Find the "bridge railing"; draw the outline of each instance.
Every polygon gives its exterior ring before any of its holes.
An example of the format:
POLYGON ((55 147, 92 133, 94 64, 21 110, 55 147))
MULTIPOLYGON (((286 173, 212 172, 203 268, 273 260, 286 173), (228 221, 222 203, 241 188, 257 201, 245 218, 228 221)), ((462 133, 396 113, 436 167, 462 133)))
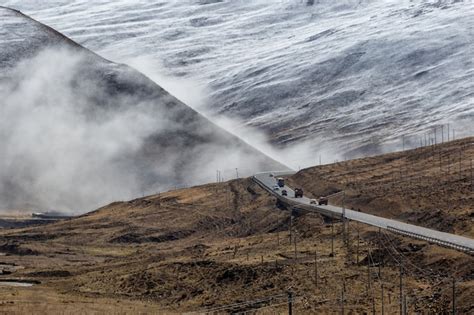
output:
POLYGON ((391 231, 391 232, 414 238, 419 239, 435 244, 445 247, 451 248, 456 250, 465 252, 471 255, 474 255, 474 249, 467 246, 465 246, 453 243, 449 241, 443 240, 437 238, 424 235, 410 231, 408 231, 391 226, 387 226, 387 230, 391 231))

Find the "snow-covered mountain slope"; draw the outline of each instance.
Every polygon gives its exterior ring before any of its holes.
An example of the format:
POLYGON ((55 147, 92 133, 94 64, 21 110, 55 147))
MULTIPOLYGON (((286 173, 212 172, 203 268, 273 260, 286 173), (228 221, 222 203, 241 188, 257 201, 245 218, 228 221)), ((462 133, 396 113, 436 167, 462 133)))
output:
POLYGON ((418 136, 443 123, 454 123, 457 135, 473 133, 474 100, 474 5, 473 1, 381 0, 336 1, 328 0, 239 0, 114 1, 56 0, 52 1, 6 0, 8 5, 20 8, 57 28, 82 44, 114 60, 126 61, 138 57, 150 58, 151 64, 170 74, 197 82, 208 90, 209 98, 204 111, 237 118, 245 124, 257 127, 267 132, 273 143, 282 144, 311 142, 315 156, 333 146, 341 153, 374 153, 400 143, 403 135, 416 135, 411 141, 418 145, 418 136))
POLYGON ((110 201, 126 199, 152 193, 178 185, 208 182, 215 179, 216 169, 220 169, 226 180, 235 177, 236 167, 243 176, 264 169, 281 168, 281 165, 217 126, 178 100, 145 76, 130 67, 113 63, 84 48, 50 28, 16 11, 0 7, 0 209, 38 207, 61 210, 88 210, 110 201))

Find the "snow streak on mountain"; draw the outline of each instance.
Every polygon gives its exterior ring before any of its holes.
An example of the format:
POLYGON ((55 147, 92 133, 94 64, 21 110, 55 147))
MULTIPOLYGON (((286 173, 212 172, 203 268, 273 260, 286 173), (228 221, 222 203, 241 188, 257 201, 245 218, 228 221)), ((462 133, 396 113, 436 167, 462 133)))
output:
MULTIPOLYGON (((474 3, 470 1, 413 1, 387 0, 383 1, 281 0, 242 0, 116 1, 54 0, 47 1, 11 0, 3 1, 5 5, 15 7, 52 26, 89 48, 115 61, 127 62, 139 58, 147 61, 148 72, 159 70, 163 74, 195 82, 208 93, 206 101, 202 102, 185 93, 177 96, 210 115, 222 115, 243 124, 265 131, 272 143, 282 146, 305 143, 315 157, 330 148, 345 155, 370 154, 394 148, 400 144, 402 135, 417 135, 407 142, 418 144, 420 134, 432 131, 432 127, 450 122, 458 135, 472 134, 474 113, 474 3)), ((323 163, 334 158, 323 154, 323 163)))

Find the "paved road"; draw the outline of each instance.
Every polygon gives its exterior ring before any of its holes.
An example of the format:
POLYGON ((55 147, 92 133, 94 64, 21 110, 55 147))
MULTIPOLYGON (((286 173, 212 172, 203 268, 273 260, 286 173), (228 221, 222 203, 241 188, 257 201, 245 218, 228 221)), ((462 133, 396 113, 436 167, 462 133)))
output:
POLYGON ((294 198, 294 190, 287 186, 274 191, 274 187, 277 184, 276 177, 290 175, 294 173, 286 172, 266 172, 254 175, 253 179, 264 188, 275 196, 281 201, 293 207, 320 213, 324 215, 336 218, 341 219, 344 211, 344 217, 348 219, 385 229, 393 232, 411 237, 428 241, 440 245, 449 247, 469 253, 474 255, 474 240, 470 238, 448 233, 438 231, 377 216, 330 205, 318 205, 310 204, 310 199, 306 197, 300 198, 294 198), (288 196, 281 195, 283 189, 287 190, 288 196))

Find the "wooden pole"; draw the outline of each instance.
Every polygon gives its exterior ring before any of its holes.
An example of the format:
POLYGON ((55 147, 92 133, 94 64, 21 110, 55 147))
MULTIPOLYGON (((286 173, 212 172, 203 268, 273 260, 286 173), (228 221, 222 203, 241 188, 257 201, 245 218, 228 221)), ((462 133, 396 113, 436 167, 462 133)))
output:
POLYGON ((379 254, 379 258, 380 258, 378 262, 378 274, 380 281, 381 279, 381 263, 380 259, 383 260, 384 258, 384 257, 380 255, 381 239, 381 228, 379 228, 378 235, 378 240, 379 254))
POLYGON ((404 297, 404 315, 407 315, 408 313, 408 300, 406 294, 404 297))
POLYGON ((456 308, 455 301, 456 303, 455 286, 455 279, 453 276, 452 281, 452 314, 455 315, 456 313, 456 308))
POLYGON ((292 315, 292 308, 293 298, 293 294, 290 290, 288 293, 288 315, 292 315))
POLYGON ((372 297, 372 314, 374 315, 376 314, 375 305, 375 298, 373 294, 372 297))
POLYGON ((462 180, 462 152, 460 149, 459 154, 459 179, 462 180))
POLYGON ((331 243, 331 257, 334 257, 334 224, 332 216, 331 218, 331 230, 332 234, 331 243))
POLYGON ((440 172, 442 172, 442 159, 441 150, 439 150, 439 162, 440 172))
POLYGON ((297 246, 296 235, 294 238, 294 257, 296 263, 297 257, 297 246))
POLYGON ((368 251, 367 262, 367 275, 368 291, 371 287, 371 283, 370 266, 370 247, 368 251))
POLYGON ((384 315, 384 285, 382 281, 381 286, 381 315, 384 315))
POLYGON ((399 297, 400 311, 400 315, 404 315, 403 310, 403 282, 402 278, 403 272, 403 268, 401 262, 400 262, 399 266, 400 270, 399 279, 399 297))
POLYGON ((315 285, 317 289, 318 287, 318 270, 317 257, 317 253, 315 250, 314 264, 315 280, 315 285))
POLYGON ((291 214, 290 216, 289 232, 289 242, 290 246, 292 242, 292 220, 293 216, 291 214))
POLYGON ((356 258, 357 264, 359 264, 359 254, 360 238, 360 232, 358 227, 357 229, 357 247, 356 254, 357 260, 356 258))
POLYGON ((345 296, 344 298, 345 291, 344 293, 345 289, 345 281, 343 278, 343 286, 341 292, 341 314, 344 315, 345 312, 344 307, 344 302, 345 296))
POLYGON ((470 162, 471 179, 471 191, 474 191, 474 184, 473 169, 472 164, 473 166, 473 159, 471 159, 470 162))

